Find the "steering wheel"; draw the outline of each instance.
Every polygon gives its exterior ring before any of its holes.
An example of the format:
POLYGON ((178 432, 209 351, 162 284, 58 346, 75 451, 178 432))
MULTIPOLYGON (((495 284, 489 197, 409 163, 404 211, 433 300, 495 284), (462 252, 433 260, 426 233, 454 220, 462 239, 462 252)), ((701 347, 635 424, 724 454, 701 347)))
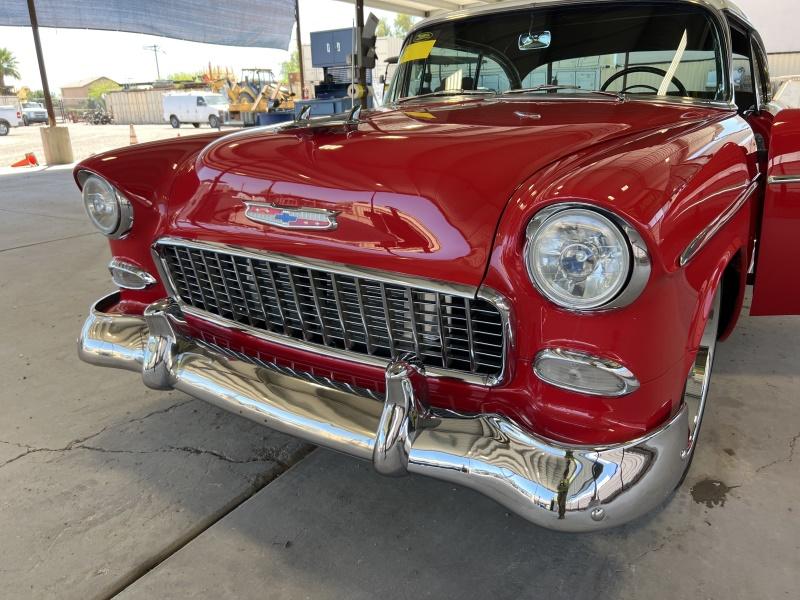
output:
MULTIPOLYGON (((601 87, 601 91, 607 91, 608 87, 616 80, 633 73, 645 73, 657 75, 663 77, 667 77, 667 72, 660 68, 649 66, 633 66, 618 72, 609 78, 601 87)), ((689 96, 685 86, 677 77, 673 76, 671 80, 678 90, 681 96, 689 96)), ((658 94, 658 89, 651 86, 640 84, 634 84, 627 87, 620 92, 625 93, 637 88, 644 88, 652 91, 658 94)))

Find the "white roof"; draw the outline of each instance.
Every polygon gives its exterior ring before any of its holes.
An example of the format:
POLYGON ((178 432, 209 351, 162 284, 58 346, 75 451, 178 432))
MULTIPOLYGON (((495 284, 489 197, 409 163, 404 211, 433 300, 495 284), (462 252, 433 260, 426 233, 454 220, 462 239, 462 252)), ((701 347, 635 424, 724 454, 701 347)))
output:
MULTIPOLYGON (((365 0, 365 6, 422 17, 454 18, 487 12, 491 12, 496 9, 505 9, 517 7, 557 4, 583 3, 589 0, 365 0)), ((746 20, 745 14, 731 0, 685 0, 692 2, 702 4, 717 10, 731 12, 746 20)), ((356 0, 339 0, 353 5, 356 0)), ((623 2, 629 0, 600 0, 605 1, 623 2)))

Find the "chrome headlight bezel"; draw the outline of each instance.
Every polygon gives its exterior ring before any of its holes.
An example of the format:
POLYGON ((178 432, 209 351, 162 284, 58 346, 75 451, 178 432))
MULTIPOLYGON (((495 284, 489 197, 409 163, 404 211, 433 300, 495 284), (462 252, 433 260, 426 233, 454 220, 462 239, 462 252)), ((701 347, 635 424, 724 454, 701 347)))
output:
POLYGON ((121 239, 129 233, 133 225, 133 207, 129 200, 104 178, 94 173, 84 171, 79 174, 84 208, 90 220, 99 231, 109 238, 114 239, 121 239), (116 215, 113 225, 108 227, 100 223, 90 209, 86 194, 87 184, 94 179, 107 189, 115 204, 116 215))
POLYGON ((589 203, 577 202, 565 202, 543 208, 532 217, 526 229, 526 241, 524 247, 524 258, 527 272, 530 280, 539 293, 550 302, 571 312, 588 313, 618 309, 629 305, 642 293, 649 279, 651 270, 651 260, 644 240, 637 230, 624 219, 608 210, 589 203), (547 224, 561 213, 576 209, 589 211, 608 221, 618 229, 626 243, 629 254, 627 279, 614 296, 596 305, 580 306, 563 300, 550 294, 545 287, 538 282, 532 260, 532 245, 537 233, 547 224))

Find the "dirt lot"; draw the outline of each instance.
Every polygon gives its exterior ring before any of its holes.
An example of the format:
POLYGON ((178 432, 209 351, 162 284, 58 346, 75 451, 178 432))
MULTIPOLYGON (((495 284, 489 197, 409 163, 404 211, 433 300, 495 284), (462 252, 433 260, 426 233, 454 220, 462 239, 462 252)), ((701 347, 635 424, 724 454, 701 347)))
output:
MULTIPOLYGON (((128 145, 130 141, 130 125, 92 125, 80 123, 68 125, 75 159, 79 161, 93 154, 128 145)), ((0 137, 0 169, 22 159, 27 152, 33 152, 40 163, 44 164, 44 154, 41 141, 40 126, 34 126, 13 128, 8 136, 0 137)), ((166 123, 157 125, 134 125, 135 132, 140 143, 176 137, 208 132, 209 126, 201 126, 198 130, 191 126, 184 126, 176 130, 166 123)))

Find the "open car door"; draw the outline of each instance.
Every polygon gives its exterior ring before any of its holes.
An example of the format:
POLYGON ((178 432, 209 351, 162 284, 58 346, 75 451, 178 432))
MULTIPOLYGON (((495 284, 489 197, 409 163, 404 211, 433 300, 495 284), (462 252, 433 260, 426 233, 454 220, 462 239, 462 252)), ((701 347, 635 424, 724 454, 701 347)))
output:
POLYGON ((750 314, 755 316, 778 315, 800 315, 800 273, 797 268, 800 245, 800 110, 783 110, 775 118, 770 139, 767 191, 765 195, 761 227, 758 239, 758 253, 753 300, 750 314))

